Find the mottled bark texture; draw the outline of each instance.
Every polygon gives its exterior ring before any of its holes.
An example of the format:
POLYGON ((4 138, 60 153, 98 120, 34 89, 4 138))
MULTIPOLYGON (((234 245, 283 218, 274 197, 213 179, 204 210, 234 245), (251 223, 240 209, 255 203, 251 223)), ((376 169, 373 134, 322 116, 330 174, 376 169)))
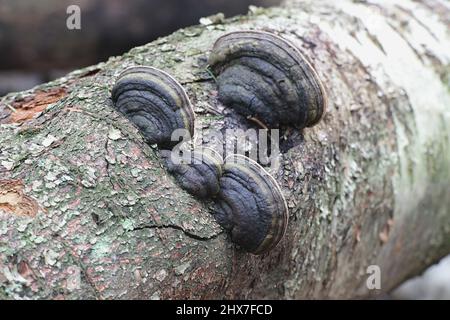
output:
POLYGON ((96 66, 74 72, 65 77, 29 91, 5 96, 0 105, 1 130, 0 139, 0 298, 99 298, 325 298, 365 297, 388 291, 450 252, 450 101, 449 82, 450 40, 448 26, 450 9, 446 1, 426 0, 420 1, 288 1, 280 8, 254 10, 247 16, 237 17, 216 25, 190 27, 96 66), (248 255, 234 246, 209 213, 209 204, 198 201, 180 189, 164 168, 156 148, 146 145, 135 128, 112 108, 110 93, 117 74, 130 65, 151 65, 169 72, 185 86, 197 113, 196 128, 205 130, 255 127, 217 102, 217 86, 206 68, 207 55, 215 39, 226 32, 243 29, 255 29, 275 32, 295 43, 309 59, 326 85, 330 106, 318 126, 300 131, 286 130, 282 139, 279 167, 272 170, 288 202, 290 219, 287 235, 276 249, 263 256, 248 255), (381 267, 382 290, 369 291, 366 286, 367 266, 375 264, 381 267))

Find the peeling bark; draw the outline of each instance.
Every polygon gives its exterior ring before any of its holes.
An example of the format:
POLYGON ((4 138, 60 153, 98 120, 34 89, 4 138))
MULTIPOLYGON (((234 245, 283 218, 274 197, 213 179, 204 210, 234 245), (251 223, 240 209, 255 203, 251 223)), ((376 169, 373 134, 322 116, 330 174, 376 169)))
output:
POLYGON ((37 203, 35 216, 18 214, 0 204, 0 298, 110 299, 115 298, 326 298, 366 297, 388 291, 450 252, 450 92, 449 85, 450 37, 448 27, 450 8, 446 2, 437 0, 411 1, 291 1, 278 8, 252 10, 249 15, 226 20, 223 24, 187 28, 92 67, 76 71, 62 78, 29 91, 7 95, 0 103, 0 198, 6 184, 14 180, 23 185, 23 195, 37 203), (164 169, 156 148, 146 145, 135 128, 111 107, 110 91, 118 74, 130 65, 151 65, 169 72, 184 85, 193 102, 197 116, 196 130, 256 127, 217 102, 217 88, 206 66, 207 55, 215 39, 228 31, 256 28, 275 32, 295 43, 309 59, 326 86, 330 103, 324 118, 317 126, 302 131, 286 130, 281 145, 280 165, 272 171, 288 202, 290 219, 287 235, 276 249, 263 256, 249 255, 236 248, 210 215, 207 203, 200 202, 182 191, 164 169), (382 290, 369 291, 366 286, 368 265, 379 265, 382 273, 382 290), (43 100, 42 92, 64 92, 58 100, 45 102, 45 110, 33 108, 43 100), (37 112, 18 123, 15 114, 26 102, 34 101, 26 108, 37 112))

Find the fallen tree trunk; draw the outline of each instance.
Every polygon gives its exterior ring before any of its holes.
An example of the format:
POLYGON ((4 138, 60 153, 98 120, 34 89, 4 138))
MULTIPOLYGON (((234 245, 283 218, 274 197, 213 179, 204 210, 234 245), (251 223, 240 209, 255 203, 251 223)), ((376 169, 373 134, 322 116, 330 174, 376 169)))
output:
POLYGON ((388 291, 450 252, 450 103, 449 82, 450 40, 447 26, 450 10, 444 2, 433 0, 414 2, 404 0, 364 2, 338 1, 288 1, 280 8, 254 10, 247 16, 234 18, 219 24, 187 28, 99 65, 74 72, 63 78, 26 92, 5 96, 0 105, 0 298, 324 298, 364 297, 388 291), (200 202, 182 191, 162 166, 157 150, 145 144, 136 129, 111 107, 110 92, 118 73, 130 65, 151 65, 169 72, 184 85, 195 106, 198 129, 226 129, 231 120, 244 128, 248 128, 232 111, 224 109, 217 100, 217 87, 207 68, 207 55, 215 39, 226 32, 243 29, 270 30, 294 42, 308 58, 325 84, 329 99, 328 110, 319 125, 302 131, 288 130, 282 143, 280 167, 274 173, 288 202, 290 220, 287 235, 277 248, 264 256, 253 256, 235 248, 210 214, 207 203, 200 202), (366 284, 370 265, 378 265, 381 272, 381 290, 369 290, 366 284))

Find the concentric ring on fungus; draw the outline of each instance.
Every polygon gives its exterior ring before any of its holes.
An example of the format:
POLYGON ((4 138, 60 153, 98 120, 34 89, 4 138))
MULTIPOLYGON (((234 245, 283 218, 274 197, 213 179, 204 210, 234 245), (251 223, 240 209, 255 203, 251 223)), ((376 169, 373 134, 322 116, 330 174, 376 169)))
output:
POLYGON ((234 109, 245 116, 256 117, 271 128, 287 125, 300 129, 312 126, 320 120, 326 108, 327 100, 323 85, 314 69, 297 47, 281 37, 271 33, 259 31, 235 31, 227 34, 219 38, 215 43, 209 58, 209 64, 217 78, 219 100, 225 105, 234 109))
POLYGON ((181 84, 176 81, 172 76, 161 70, 151 67, 145 67, 141 66, 128 68, 120 74, 112 91, 112 98, 115 108, 127 117, 131 122, 135 124, 149 144, 156 144, 161 147, 166 148, 173 148, 179 141, 171 141, 172 133, 177 129, 186 129, 192 138, 194 131, 194 122, 195 116, 191 104, 187 95, 181 84))
POLYGON ((201 198, 214 197, 219 191, 219 180, 222 174, 222 169, 223 161, 219 154, 212 149, 204 147, 203 148, 194 150, 190 152, 190 157, 179 159, 175 159, 178 161, 173 161, 172 156, 172 151, 166 150, 161 151, 167 169, 174 177, 183 189, 192 194, 201 198))
POLYGON ((231 233, 232 240, 245 250, 254 254, 262 254, 274 248, 284 236, 288 223, 288 208, 280 187, 273 177, 263 168, 253 160, 241 155, 232 155, 225 159, 223 174, 220 180, 220 189, 214 209, 214 215, 218 223, 231 233))

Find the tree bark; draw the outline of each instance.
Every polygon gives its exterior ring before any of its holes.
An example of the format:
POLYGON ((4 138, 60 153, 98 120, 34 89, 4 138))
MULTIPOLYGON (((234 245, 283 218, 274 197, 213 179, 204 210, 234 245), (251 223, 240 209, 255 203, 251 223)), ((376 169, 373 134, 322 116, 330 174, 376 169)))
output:
POLYGON ((236 17, 216 25, 190 27, 92 67, 76 71, 63 78, 28 91, 6 96, 0 104, 1 133, 0 142, 0 298, 116 299, 121 298, 342 298, 367 297, 388 291, 450 252, 450 146, 449 31, 450 7, 443 1, 291 1, 278 8, 252 10, 248 16, 236 17), (288 202, 290 221, 287 234, 276 249, 262 256, 249 255, 235 247, 210 215, 207 203, 199 201, 181 190, 163 167, 156 148, 146 145, 137 130, 111 107, 110 91, 118 74, 130 65, 151 65, 169 72, 184 85, 195 107, 197 129, 225 129, 232 123, 242 128, 250 126, 217 101, 217 87, 207 68, 207 57, 214 41, 223 33, 243 29, 255 29, 275 32, 295 43, 308 58, 325 84, 329 100, 328 109, 320 124, 302 131, 288 130, 282 142, 280 165, 273 172, 288 202), (369 290, 366 284, 369 265, 378 265, 381 271, 381 290, 369 290))

